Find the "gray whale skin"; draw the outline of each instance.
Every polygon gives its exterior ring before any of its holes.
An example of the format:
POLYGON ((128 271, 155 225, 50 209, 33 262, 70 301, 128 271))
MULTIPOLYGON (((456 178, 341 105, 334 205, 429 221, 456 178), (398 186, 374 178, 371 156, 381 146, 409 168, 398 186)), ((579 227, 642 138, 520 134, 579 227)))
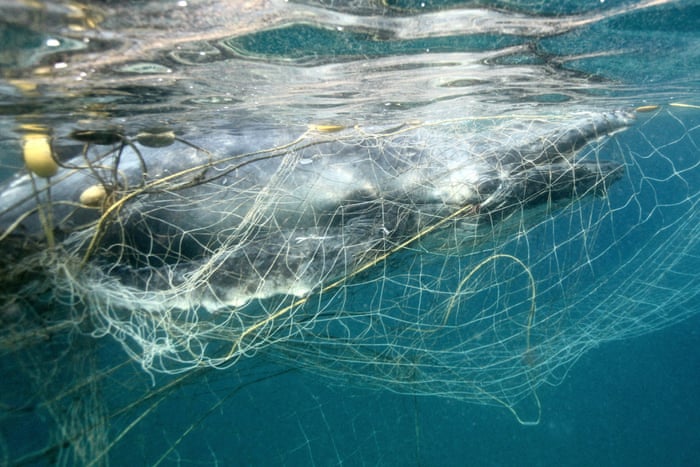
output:
POLYGON ((303 296, 377 258, 459 211, 450 224, 467 240, 511 215, 542 205, 551 206, 590 194, 601 195, 625 172, 621 163, 579 157, 580 150, 590 143, 630 126, 634 115, 624 111, 573 114, 559 121, 531 120, 480 130, 461 122, 438 125, 425 125, 372 135, 349 129, 338 134, 269 127, 206 135, 191 142, 212 152, 202 151, 177 141, 164 147, 145 147, 136 141, 98 160, 96 154, 109 152, 106 146, 91 145, 88 154, 95 162, 89 170, 82 155, 66 158, 60 171, 48 181, 22 172, 0 186, 1 270, 10 271, 14 265, 47 248, 38 205, 50 214, 57 249, 75 255, 84 255, 96 231, 96 224, 105 208, 81 206, 80 195, 88 187, 104 183, 117 199, 126 195, 129 199, 100 226, 100 234, 88 262, 127 287, 145 291, 165 290, 182 284, 205 267, 207 283, 194 298, 209 307, 240 306, 253 299, 279 295, 303 296))

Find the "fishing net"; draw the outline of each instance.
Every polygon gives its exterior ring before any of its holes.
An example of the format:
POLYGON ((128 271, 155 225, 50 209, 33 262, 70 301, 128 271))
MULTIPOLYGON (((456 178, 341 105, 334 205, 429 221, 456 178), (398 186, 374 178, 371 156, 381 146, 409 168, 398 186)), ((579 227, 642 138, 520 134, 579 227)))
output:
MULTIPOLYGON (((689 291, 664 289, 666 276, 681 274, 684 254, 669 255, 667 244, 627 252, 618 245, 632 240, 644 218, 628 219, 631 206, 644 206, 649 188, 660 205, 662 193, 641 174, 640 160, 609 136, 635 123, 630 111, 529 116, 521 115, 408 124, 381 132, 327 125, 299 129, 260 128, 247 133, 219 135, 212 151, 164 130, 142 131, 131 137, 114 130, 75 130, 65 138, 83 143, 77 156, 57 163, 62 167, 49 178, 26 173, 9 182, 4 190, 3 235, 11 261, 4 262, 3 345, 12 353, 59 328, 62 334, 114 338, 145 371, 175 374, 203 367, 226 368, 261 351, 321 373, 407 393, 434 394, 513 408, 521 399, 536 398, 535 388, 599 341, 656 329, 683 316, 676 310, 689 291), (635 272, 639 261, 674 262, 647 277, 635 272), (26 306, 36 309, 35 324, 27 326, 26 306), (608 278, 623 274, 631 279, 610 285, 608 278), (608 190, 626 192, 625 196, 608 197, 608 190), (663 303, 651 295, 663 289, 663 303), (250 149, 253 143, 271 146, 250 149)), ((659 183, 685 184, 687 170, 676 165, 659 183)), ((686 192, 683 199, 663 201, 670 208, 690 202, 686 192)), ((687 129, 680 138, 693 141, 694 129, 687 129)))
MULTIPOLYGON (((257 355, 343 381, 405 393, 435 395, 508 407, 523 423, 539 419, 538 385, 557 381, 584 351, 605 341, 648 332, 685 318, 695 293, 693 215, 697 194, 691 183, 697 163, 676 158, 674 148, 696 144, 698 128, 674 115, 687 109, 670 107, 650 114, 623 112, 523 115, 408 124, 382 131, 317 124, 308 128, 267 128, 212 136, 210 148, 162 130, 126 135, 114 130, 78 130, 54 140, 54 157, 60 166, 50 178, 24 172, 5 184, 3 192, 3 365, 20 358, 27 363, 11 384, 36 396, 27 402, 18 391, 3 401, 7 421, 39 406, 60 424, 53 441, 42 440, 29 459, 61 453, 70 439, 72 459, 98 460, 112 448, 103 426, 143 404, 159 405, 173 387, 206 368, 226 368, 257 355), (134 384, 143 391, 118 410, 104 408, 98 395, 136 363, 148 374, 184 374, 153 391, 147 378, 134 384), (129 358, 99 357, 103 336, 118 342, 129 358), (663 145, 651 140, 657 120, 673 126, 673 138, 663 145)), ((126 434, 141 415, 124 426, 126 434)))

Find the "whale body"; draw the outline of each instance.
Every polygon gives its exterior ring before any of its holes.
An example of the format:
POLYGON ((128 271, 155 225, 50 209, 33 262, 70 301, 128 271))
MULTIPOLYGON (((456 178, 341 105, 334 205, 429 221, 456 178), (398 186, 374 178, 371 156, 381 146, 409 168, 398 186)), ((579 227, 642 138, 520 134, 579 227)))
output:
POLYGON ((277 295, 305 296, 328 282, 342 278, 434 228, 437 233, 449 223, 467 241, 485 226, 491 226, 514 214, 542 205, 552 206, 589 195, 601 195, 625 173, 621 163, 579 156, 584 147, 632 124, 634 116, 626 111, 578 113, 556 120, 525 118, 481 128, 467 120, 433 124, 407 125, 373 134, 353 127, 337 132, 274 127, 215 133, 153 148, 144 138, 124 138, 110 146, 91 144, 62 159, 60 170, 48 180, 23 172, 0 186, 0 228, 3 270, 8 271, 17 263, 48 247, 45 223, 49 222, 56 249, 78 256, 127 287, 146 292, 166 291, 190 283, 198 283, 182 306, 229 307, 277 295), (97 206, 85 206, 80 195, 93 186, 103 186, 107 195, 97 206))

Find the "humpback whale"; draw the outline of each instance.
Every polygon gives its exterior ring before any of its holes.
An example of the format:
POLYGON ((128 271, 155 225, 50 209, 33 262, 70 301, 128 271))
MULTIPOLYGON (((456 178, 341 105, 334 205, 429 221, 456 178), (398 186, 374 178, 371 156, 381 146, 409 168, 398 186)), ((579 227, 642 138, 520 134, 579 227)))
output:
POLYGON ((358 128, 313 127, 300 129, 271 126, 212 133, 184 141, 167 132, 162 139, 145 132, 129 138, 118 133, 75 131, 72 138, 86 145, 81 149, 75 143, 57 151, 60 167, 50 178, 24 171, 0 186, 0 231, 3 275, 19 263, 51 248, 77 258, 123 286, 151 294, 191 285, 190 294, 178 295, 181 307, 203 306, 212 311, 278 295, 302 297, 388 255, 392 250, 451 226, 466 240, 509 216, 539 206, 553 206, 589 195, 601 195, 625 172, 622 164, 579 155, 585 146, 631 125, 634 117, 629 111, 578 112, 556 120, 528 117, 493 122, 483 127, 470 120, 405 125, 377 133, 358 128))

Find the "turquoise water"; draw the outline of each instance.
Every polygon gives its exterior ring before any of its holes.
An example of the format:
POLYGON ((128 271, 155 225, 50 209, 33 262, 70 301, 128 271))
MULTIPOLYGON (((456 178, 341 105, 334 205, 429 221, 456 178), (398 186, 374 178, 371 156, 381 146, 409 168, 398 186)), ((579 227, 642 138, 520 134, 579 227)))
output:
MULTIPOLYGON (((413 121, 534 114, 550 120, 576 110, 660 106, 637 115, 637 124, 601 150, 603 155, 626 162, 626 177, 603 200, 566 211, 518 238, 509 236, 503 251, 526 259, 538 281, 537 318, 561 317, 561 341, 546 350, 544 336, 532 335, 551 367, 532 396, 513 404, 517 416, 540 423, 525 427, 501 403, 469 400, 454 394, 399 394, 401 386, 377 387, 363 380, 362 368, 333 379, 313 365, 323 361, 303 338, 259 351, 226 369, 199 369, 173 376, 146 372, 125 353, 117 335, 51 328, 37 336, 2 334, 1 380, 0 463, 40 465, 84 463, 124 465, 607 465, 691 465, 700 454, 697 426, 700 422, 700 339, 697 225, 699 131, 700 7, 693 2, 605 2, 502 1, 498 2, 276 2, 238 6, 208 2, 141 2, 126 6, 10 3, 1 5, 0 176, 6 180, 21 168, 21 138, 32 125, 50 129, 58 152, 76 155, 82 146, 68 137, 72 130, 116 128, 128 135, 155 126, 166 126, 185 139, 237 133, 237 129, 318 124, 386 128, 413 121), (590 225, 590 237, 565 242, 590 225), (599 223, 591 219, 607 209, 615 213, 599 223), (95 446, 82 455, 83 445, 95 446)), ((426 272, 410 257, 396 260, 409 271, 440 278, 458 259, 426 272)), ((74 317, 69 307, 50 306, 38 314, 74 317)), ((378 301, 369 285, 358 303, 370 309, 378 301)), ((19 323, 16 307, 3 306, 3 323, 19 323)))

